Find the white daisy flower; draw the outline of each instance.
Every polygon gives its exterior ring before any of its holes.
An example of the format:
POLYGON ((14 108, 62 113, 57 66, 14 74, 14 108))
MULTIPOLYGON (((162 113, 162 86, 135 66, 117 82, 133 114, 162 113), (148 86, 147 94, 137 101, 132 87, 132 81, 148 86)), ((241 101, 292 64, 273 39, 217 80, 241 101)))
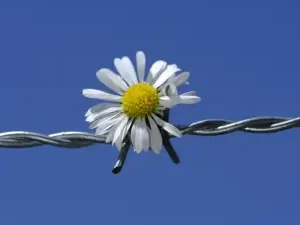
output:
POLYGON ((159 127, 171 134, 178 137, 182 136, 181 132, 174 126, 162 120, 160 116, 163 115, 163 110, 170 108, 178 104, 192 104, 197 102, 201 99, 196 96, 196 92, 189 92, 179 95, 176 88, 186 82, 190 73, 184 72, 177 75, 175 74, 181 70, 174 64, 169 66, 165 61, 160 60, 155 62, 151 67, 147 78, 145 78, 146 59, 144 53, 140 51, 136 55, 137 73, 129 57, 117 58, 113 61, 118 72, 118 75, 109 69, 105 68, 100 69, 97 73, 97 78, 106 86, 118 94, 118 95, 108 93, 100 90, 90 89, 83 89, 83 96, 90 98, 94 98, 108 101, 109 103, 101 103, 96 105, 89 109, 85 116, 87 121, 91 123, 89 128, 96 129, 95 135, 106 135, 106 142, 115 144, 120 151, 123 141, 127 134, 136 152, 139 153, 144 150, 146 151, 150 148, 156 153, 160 153, 162 146, 162 138, 159 127))

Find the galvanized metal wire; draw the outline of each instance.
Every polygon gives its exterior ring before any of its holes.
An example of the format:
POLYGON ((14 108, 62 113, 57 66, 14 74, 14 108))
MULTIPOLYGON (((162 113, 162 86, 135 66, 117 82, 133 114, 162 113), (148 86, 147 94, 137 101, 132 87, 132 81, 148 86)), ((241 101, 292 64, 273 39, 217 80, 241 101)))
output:
MULTIPOLYGON (((176 127, 180 129, 184 135, 190 135, 211 136, 222 135, 235 132, 264 133, 272 133, 282 131, 293 128, 300 127, 300 117, 295 118, 275 117, 257 117, 234 122, 230 120, 216 119, 212 119, 199 121, 186 126, 184 125, 177 125, 176 127)), ((106 135, 99 136, 89 133, 72 131, 56 133, 48 135, 24 131, 12 131, 10 132, 6 132, 0 133, 0 147, 5 148, 22 148, 35 147, 45 145, 50 145, 63 148, 78 148, 90 146, 99 143, 105 143, 106 135)), ((173 138, 171 135, 169 138, 173 138)))

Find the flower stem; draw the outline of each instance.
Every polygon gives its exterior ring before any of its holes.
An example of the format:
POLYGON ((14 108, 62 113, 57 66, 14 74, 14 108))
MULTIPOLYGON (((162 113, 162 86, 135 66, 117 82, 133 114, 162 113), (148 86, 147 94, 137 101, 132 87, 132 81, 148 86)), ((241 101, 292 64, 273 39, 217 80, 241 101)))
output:
MULTIPOLYGON (((180 163, 180 160, 178 155, 177 154, 170 141, 170 136, 165 130, 161 129, 161 133, 163 141, 163 144, 169 156, 173 162, 173 163, 178 164, 180 163)), ((164 112, 162 119, 167 122, 169 122, 169 109, 165 109, 164 112)))
POLYGON ((125 138, 123 142, 123 145, 119 153, 117 162, 116 163, 112 171, 113 174, 117 174, 121 172, 122 169, 125 162, 130 145, 129 139, 127 138, 125 138))

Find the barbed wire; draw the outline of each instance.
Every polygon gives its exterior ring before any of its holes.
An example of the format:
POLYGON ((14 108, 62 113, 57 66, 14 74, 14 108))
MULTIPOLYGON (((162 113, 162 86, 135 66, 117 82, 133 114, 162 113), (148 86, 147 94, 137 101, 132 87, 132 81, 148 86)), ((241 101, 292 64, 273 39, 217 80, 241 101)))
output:
MULTIPOLYGON (((300 127, 300 117, 295 118, 279 117, 257 117, 233 122, 235 121, 220 119, 211 119, 195 122, 187 126, 185 125, 177 125, 176 127, 181 131, 183 135, 213 136, 222 135, 235 132, 264 133, 273 133, 283 131, 289 129, 300 127)), ((0 148, 24 148, 35 147, 45 145, 49 145, 64 148, 80 148, 90 146, 99 143, 106 143, 106 135, 97 136, 91 133, 72 131, 56 133, 48 135, 24 131, 13 131, 9 132, 4 132, 0 133, 0 148)), ((114 174, 118 174, 122 169, 126 159, 129 148, 131 144, 129 139, 126 137, 123 142, 117 161, 112 171, 114 174)), ((163 141, 163 144, 167 152, 173 163, 177 164, 181 161, 169 140, 175 136, 170 136, 167 132, 162 129, 160 129, 163 141)), ((169 110, 165 110, 163 117, 165 121, 169 121, 169 110)))
MULTIPOLYGON (((214 119, 204 120, 193 123, 187 126, 183 125, 177 125, 176 127, 185 135, 190 135, 211 136, 222 135, 239 131, 243 132, 258 133, 272 133, 282 131, 293 128, 300 127, 300 117, 295 118, 275 117, 256 117, 235 122, 230 120, 214 119)), ((71 131, 56 133, 48 135, 24 131, 12 131, 10 132, 6 132, 0 133, 0 147, 5 148, 23 148, 34 147, 44 145, 50 145, 65 148, 78 148, 90 146, 99 143, 105 144, 106 135, 97 136, 91 133, 71 131)), ((173 136, 169 137, 173 139, 173 136)))

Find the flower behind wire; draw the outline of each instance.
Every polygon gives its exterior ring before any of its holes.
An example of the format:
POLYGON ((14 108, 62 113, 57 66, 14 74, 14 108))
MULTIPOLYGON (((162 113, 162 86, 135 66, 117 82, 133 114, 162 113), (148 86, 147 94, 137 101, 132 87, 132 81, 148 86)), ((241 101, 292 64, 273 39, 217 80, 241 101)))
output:
POLYGON ((197 102, 201 99, 196 96, 196 92, 189 92, 179 95, 176 88, 186 82, 190 73, 184 72, 177 75, 180 70, 175 64, 169 65, 164 61, 160 60, 153 63, 146 78, 145 77, 146 58, 142 51, 136 53, 136 71, 131 61, 128 57, 116 58, 114 62, 118 75, 109 69, 105 68, 100 69, 97 73, 97 78, 105 85, 117 94, 111 94, 100 90, 90 89, 83 89, 83 95, 86 97, 104 100, 109 102, 98 104, 89 109, 86 114, 86 121, 91 123, 89 128, 96 129, 95 135, 106 135, 106 142, 115 144, 120 151, 125 136, 129 138, 137 154, 144 150, 152 149, 156 153, 160 153, 162 146, 162 137, 160 131, 162 129, 175 136, 180 137, 182 136, 181 132, 174 126, 167 122, 162 120, 163 111, 178 104, 192 104, 197 102))

